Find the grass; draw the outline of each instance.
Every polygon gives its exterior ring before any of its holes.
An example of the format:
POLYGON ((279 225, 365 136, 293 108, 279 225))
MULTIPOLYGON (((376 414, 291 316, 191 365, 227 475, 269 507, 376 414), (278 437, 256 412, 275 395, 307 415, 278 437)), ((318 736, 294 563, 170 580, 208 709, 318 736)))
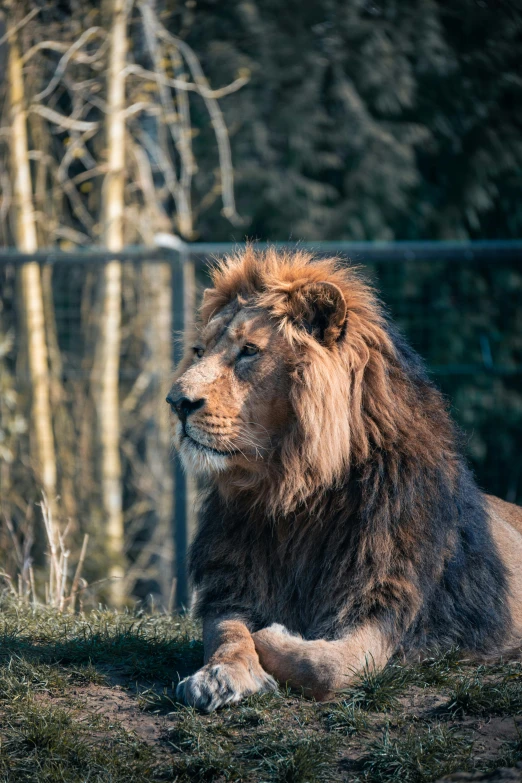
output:
POLYGON ((361 733, 369 728, 369 723, 368 714, 356 703, 344 700, 337 704, 326 712, 326 724, 330 729, 346 736, 353 736, 361 733))
POLYGON ((84 667, 91 665, 102 666, 117 666, 122 674, 138 679, 161 680, 169 683, 177 670, 191 670, 201 664, 203 651, 197 628, 188 618, 171 619, 163 615, 150 617, 138 614, 95 610, 86 615, 64 615, 49 607, 42 607, 32 610, 19 603, 16 612, 12 611, 13 599, 6 596, 0 603, 0 638, 2 642, 0 657, 13 654, 50 663, 60 662, 63 666, 84 667))
POLYGON ((513 765, 522 758, 522 664, 504 663, 475 667, 454 651, 411 666, 392 663, 381 673, 368 665, 336 702, 319 705, 282 689, 279 693, 253 697, 208 716, 178 704, 174 695, 177 679, 197 669, 203 661, 199 627, 188 618, 130 612, 120 613, 99 609, 80 615, 65 614, 47 607, 33 607, 12 597, 0 596, 0 783, 145 783, 202 781, 260 783, 311 783, 351 781, 362 783, 427 783, 455 770, 485 771, 500 765, 513 765))
POLYGON ((471 737, 444 725, 428 724, 421 726, 410 726, 403 736, 394 736, 387 727, 382 738, 371 743, 367 749, 367 753, 362 762, 363 779, 372 783, 381 783, 381 781, 401 781, 401 783, 428 783, 453 772, 473 769, 473 757, 474 743, 471 737))
POLYGON ((156 776, 157 764, 153 750, 137 740, 107 719, 91 716, 85 720, 79 720, 73 709, 52 706, 27 698, 6 710, 3 720, 3 733, 5 737, 0 754, 0 780, 24 783, 65 781, 75 783, 88 779, 97 783, 146 783, 162 779, 156 776))
POLYGON ((447 711, 456 715, 465 715, 488 716, 494 715, 515 716, 522 714, 522 669, 513 667, 513 671, 505 673, 498 678, 489 679, 487 669, 480 668, 473 676, 459 678, 446 706, 447 711))
POLYGON ((404 667, 391 664, 381 671, 376 670, 372 662, 367 662, 361 673, 356 676, 353 686, 343 693, 348 699, 366 711, 383 712, 397 709, 399 705, 399 696, 403 693, 407 678, 407 673, 404 667))

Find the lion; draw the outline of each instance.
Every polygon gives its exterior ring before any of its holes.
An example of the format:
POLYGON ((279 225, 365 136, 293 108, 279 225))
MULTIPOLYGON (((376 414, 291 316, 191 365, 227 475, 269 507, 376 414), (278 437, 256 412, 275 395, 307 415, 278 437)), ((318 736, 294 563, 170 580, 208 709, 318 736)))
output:
POLYGON ((212 287, 204 292, 196 340, 180 364, 167 400, 172 409, 173 437, 185 469, 204 477, 208 488, 200 510, 198 531, 191 548, 189 568, 196 591, 195 614, 203 620, 204 666, 178 684, 177 696, 187 704, 208 712, 257 692, 271 691, 281 682, 317 700, 327 700, 346 687, 366 664, 382 669, 395 653, 417 657, 430 650, 457 647, 479 657, 511 654, 522 641, 522 508, 480 492, 462 456, 458 435, 443 398, 428 377, 421 360, 391 324, 374 292, 357 270, 334 259, 317 259, 304 252, 256 251, 252 246, 217 263, 211 272, 212 287))

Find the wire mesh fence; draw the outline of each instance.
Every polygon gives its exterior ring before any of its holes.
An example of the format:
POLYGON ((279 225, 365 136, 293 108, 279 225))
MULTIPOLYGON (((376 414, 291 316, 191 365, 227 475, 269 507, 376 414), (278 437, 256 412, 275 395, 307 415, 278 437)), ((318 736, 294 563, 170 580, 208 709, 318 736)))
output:
MULTIPOLYGON (((111 600, 109 573, 121 581, 123 595, 142 599, 149 596, 166 607, 186 605, 189 599, 185 561, 194 522, 195 489, 183 475, 171 450, 167 406, 164 401, 173 367, 182 352, 182 334, 193 315, 199 292, 205 286, 207 260, 239 246, 198 243, 169 249, 129 248, 117 255, 96 250, 68 253, 48 252, 29 256, 0 250, 0 512, 9 525, 1 525, 0 548, 6 573, 14 557, 33 558, 36 577, 46 558, 45 545, 35 519, 44 482, 40 457, 36 401, 39 379, 30 360, 35 324, 27 317, 28 301, 21 276, 26 264, 37 259, 42 304, 41 325, 46 354, 52 454, 55 465, 56 513, 79 549, 85 533, 89 533, 89 551, 83 573, 97 599, 111 600), (104 411, 104 339, 106 271, 110 263, 119 263, 121 292, 118 324, 117 410, 104 411), (119 469, 113 477, 121 489, 121 539, 119 547, 108 539, 105 484, 104 431, 115 426, 117 422, 119 469), (18 556, 13 545, 13 530, 22 551, 18 556)), ((436 382, 443 390, 464 433, 464 444, 479 482, 486 491, 522 503, 522 242, 404 244, 316 243, 309 248, 318 254, 336 255, 360 265, 379 290, 390 314, 425 360, 436 382)))

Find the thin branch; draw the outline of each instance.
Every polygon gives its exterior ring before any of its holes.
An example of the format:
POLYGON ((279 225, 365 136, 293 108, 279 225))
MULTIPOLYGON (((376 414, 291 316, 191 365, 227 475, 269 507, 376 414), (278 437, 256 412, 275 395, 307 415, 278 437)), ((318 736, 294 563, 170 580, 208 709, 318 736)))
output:
MULTIPOLYGON (((158 224, 158 218, 160 215, 166 218, 160 199, 158 199, 157 191, 154 186, 154 181, 150 156, 146 152, 142 146, 134 142, 129 133, 128 143, 129 148, 135 160, 137 169, 137 184, 143 195, 145 202, 148 207, 148 213, 145 214, 146 235, 145 240, 148 244, 153 242, 153 226, 158 224)), ((144 232, 140 229, 142 236, 144 232)))
POLYGON ((35 586, 34 571, 32 566, 30 566, 29 569, 30 583, 33 607, 37 605, 37 599, 35 586))
POLYGON ((75 185, 82 183, 98 176, 105 176, 107 169, 107 164, 101 164, 97 165, 93 168, 75 175, 71 180, 75 185))
POLYGON ((66 590, 67 578, 67 573, 68 559, 70 554, 69 550, 63 553, 62 566, 61 576, 59 588, 58 605, 59 611, 63 611, 66 590))
POLYGON ((55 597, 57 591, 54 583, 59 584, 60 572, 60 567, 57 555, 56 540, 56 536, 54 528, 54 522, 52 518, 52 513, 47 498, 46 494, 42 492, 42 500, 40 505, 50 551, 49 595, 53 606, 55 597))
POLYGON ((70 199, 74 212, 88 230, 92 231, 95 221, 85 208, 81 199, 74 185, 68 176, 68 167, 74 159, 76 150, 83 148, 86 142, 93 136, 95 131, 88 131, 80 137, 76 139, 69 145, 62 161, 57 171, 56 178, 70 199))
MULTIPOLYGON (((184 194, 179 185, 176 173, 171 161, 163 151, 159 145, 155 144, 150 135, 140 129, 136 134, 142 145, 148 152, 151 158, 158 166, 161 170, 168 190, 174 199, 176 206, 176 210, 180 211, 180 204, 184 199, 184 194)), ((183 208, 188 209, 187 204, 183 208)))
POLYGON ((175 87, 189 91, 198 91, 198 88, 196 84, 170 78, 164 74, 148 70, 135 63, 129 63, 124 70, 124 74, 137 76, 164 86, 175 87))
POLYGON ((46 40, 34 45, 21 58, 23 64, 24 64, 35 55, 38 51, 47 49, 61 53, 66 53, 70 45, 50 40, 46 40))
POLYGON ((240 223, 241 219, 236 211, 233 182, 233 171, 229 138, 228 133, 221 110, 217 102, 211 95, 211 91, 208 82, 197 57, 193 51, 185 42, 169 33, 157 19, 155 19, 158 36, 178 49, 185 59, 194 80, 198 84, 200 93, 205 102, 217 140, 222 180, 222 196, 224 207, 223 214, 233 222, 240 223))
MULTIPOLYGON (((181 165, 181 173, 179 179, 179 189, 180 195, 178 213, 178 223, 181 234, 188 237, 192 235, 193 228, 190 187, 187 187, 187 180, 190 186, 190 172, 193 167, 193 161, 191 149, 187 145, 183 130, 177 122, 170 119, 177 116, 171 94, 165 83, 166 76, 156 34, 157 28, 153 11, 149 3, 140 3, 139 8, 143 21, 147 46, 154 65, 154 71, 158 78, 157 82, 159 94, 169 132, 179 153, 181 165), (189 170, 188 179, 185 172, 189 170)), ((180 85, 184 85, 185 81, 175 80, 180 81, 180 85)))
POLYGON ((12 203, 12 192, 10 179, 7 172, 3 171, 0 175, 0 191, 1 195, 0 204, 0 221, 4 221, 12 203))
MULTIPOLYGON (((181 185, 186 191, 190 192, 192 179, 196 169, 192 147, 192 133, 190 113, 190 104, 188 95, 186 91, 176 88, 176 97, 181 135, 185 149, 185 155, 189 163, 182 172, 181 185)), ((185 76, 182 59, 176 51, 176 58, 172 52, 170 58, 174 73, 178 76, 180 73, 185 76)))
POLYGON ((12 524, 10 517, 4 514, 4 520, 8 529, 13 545, 16 557, 19 567, 22 567, 23 563, 23 557, 19 542, 12 524))
MULTIPOLYGON (((22 60, 23 64, 27 63, 32 57, 40 51, 45 50, 55 51, 59 53, 66 54, 70 48, 69 44, 59 42, 57 41, 48 40, 37 43, 23 55, 22 60)), ((83 64, 94 65, 103 57, 107 50, 109 41, 104 31, 99 27, 100 34, 105 35, 105 39, 97 50, 91 55, 81 52, 76 52, 71 56, 75 63, 83 64)))
POLYGON ((0 39, 0 46, 7 42, 11 38, 30 21, 35 16, 40 12, 40 8, 35 8, 30 12, 18 23, 9 29, 0 39))
POLYGON ((72 94, 81 96, 87 106, 97 107, 103 114, 107 114, 107 105, 104 99, 94 93, 101 89, 101 85, 98 79, 94 78, 84 80, 80 82, 70 80, 66 73, 63 78, 63 83, 72 94))
POLYGON ((68 63, 71 58, 90 38, 102 31, 100 27, 95 26, 88 29, 82 34, 78 40, 73 43, 59 61, 54 74, 47 87, 38 94, 34 96, 34 101, 40 101, 51 94, 60 81, 61 78, 67 67, 68 63))
POLYGON ((89 537, 89 535, 85 533, 83 540, 80 556, 73 579, 69 598, 70 602, 69 607, 70 612, 74 613, 75 610, 76 598, 79 586, 81 574, 86 554, 89 537))
POLYGON ((61 237, 81 246, 86 246, 92 244, 92 236, 81 232, 67 226, 58 225, 53 228, 53 232, 56 237, 61 237))
POLYGON ((138 101, 126 109, 124 113, 125 117, 127 118, 143 111, 148 113, 152 115, 160 115, 161 111, 159 107, 153 104, 142 101, 138 101))
POLYGON ((240 77, 236 79, 231 83, 220 88, 213 89, 207 84, 206 86, 180 79, 176 79, 169 77, 165 74, 159 73, 146 69, 135 63, 129 63, 125 69, 125 74, 137 76, 160 84, 184 91, 193 92, 200 94, 204 97, 212 99, 217 99, 233 93, 239 90, 249 82, 249 77, 240 77))
POLYGON ((75 119, 63 115, 47 107, 41 106, 37 104, 33 104, 29 107, 29 111, 39 114, 64 130, 75 130, 81 132, 98 130, 99 122, 89 122, 75 119))

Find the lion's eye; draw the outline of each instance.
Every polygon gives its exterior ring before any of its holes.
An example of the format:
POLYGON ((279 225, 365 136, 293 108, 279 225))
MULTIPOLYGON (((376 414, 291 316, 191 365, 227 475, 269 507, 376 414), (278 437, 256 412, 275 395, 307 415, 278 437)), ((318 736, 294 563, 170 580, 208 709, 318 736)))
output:
POLYGON ((202 358, 202 357, 204 353, 204 348, 200 346, 195 346, 194 345, 193 350, 194 355, 198 358, 202 358))
POLYGON ((250 343, 246 343, 243 347, 240 352, 238 358, 254 356, 260 352, 260 349, 255 345, 250 343))

